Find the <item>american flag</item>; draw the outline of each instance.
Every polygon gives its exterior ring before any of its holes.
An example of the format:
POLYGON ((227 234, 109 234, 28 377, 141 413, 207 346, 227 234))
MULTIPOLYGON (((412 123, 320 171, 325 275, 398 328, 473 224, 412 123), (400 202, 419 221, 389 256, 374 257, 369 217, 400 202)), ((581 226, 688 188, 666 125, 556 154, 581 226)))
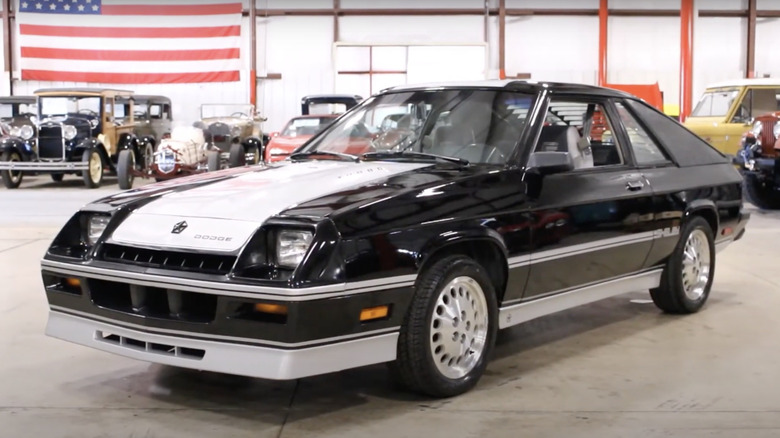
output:
POLYGON ((17 19, 19 24, 21 55, 20 64, 22 80, 126 84, 223 82, 238 81, 241 64, 240 56, 242 7, 240 0, 19 0, 17 19))

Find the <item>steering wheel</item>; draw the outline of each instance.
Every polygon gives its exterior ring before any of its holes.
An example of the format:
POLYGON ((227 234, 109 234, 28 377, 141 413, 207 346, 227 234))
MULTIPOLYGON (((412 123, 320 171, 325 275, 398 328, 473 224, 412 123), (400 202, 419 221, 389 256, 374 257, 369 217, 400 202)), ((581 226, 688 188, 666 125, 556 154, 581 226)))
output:
POLYGON ((92 116, 97 117, 98 115, 95 111, 88 109, 82 109, 78 111, 78 114, 86 114, 92 116))
POLYGON ((414 131, 406 129, 392 129, 378 134, 371 142, 371 146, 372 146, 379 150, 390 150, 399 146, 406 141, 414 136, 414 131))
POLYGON ((235 112, 229 117, 248 117, 248 115, 242 112, 235 112))

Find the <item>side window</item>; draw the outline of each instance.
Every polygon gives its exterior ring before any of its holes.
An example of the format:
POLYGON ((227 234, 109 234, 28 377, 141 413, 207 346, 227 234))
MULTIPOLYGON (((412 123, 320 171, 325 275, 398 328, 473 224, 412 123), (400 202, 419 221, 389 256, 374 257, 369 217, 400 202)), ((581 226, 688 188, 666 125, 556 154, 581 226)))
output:
POLYGON ((163 118, 166 119, 171 120, 172 118, 171 112, 170 105, 166 104, 163 107, 163 118))
POLYGON ((152 119, 161 119, 162 117, 162 106, 160 105, 151 105, 149 108, 149 114, 152 119))
POLYGON ((736 110, 731 122, 734 123, 750 123, 752 119, 760 115, 780 110, 780 89, 774 88, 754 88, 748 90, 744 95, 743 99, 739 106, 736 110))
POLYGON ((630 146, 635 158, 637 165, 648 165, 665 163, 669 161, 662 150, 641 125, 638 121, 622 103, 617 102, 616 105, 619 115, 630 141, 630 146))
POLYGON ((554 98, 550 102, 544 124, 535 151, 556 151, 569 153, 574 163, 575 169, 624 164, 624 160, 614 134, 613 126, 603 106, 595 102, 558 100, 554 98))

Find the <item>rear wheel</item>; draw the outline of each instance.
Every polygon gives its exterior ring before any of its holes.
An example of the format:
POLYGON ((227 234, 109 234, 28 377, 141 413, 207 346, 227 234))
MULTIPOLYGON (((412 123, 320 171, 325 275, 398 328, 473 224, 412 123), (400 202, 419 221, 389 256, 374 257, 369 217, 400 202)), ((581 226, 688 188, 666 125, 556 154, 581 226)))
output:
POLYGON ((680 314, 695 313, 704 305, 709 295, 714 275, 715 263, 715 253, 713 233, 709 223, 701 217, 695 216, 685 224, 681 231, 681 235, 676 247, 669 259, 663 273, 659 287, 650 291, 653 301, 658 308, 668 313, 680 314))
POLYGON ((243 144, 235 143, 231 145, 229 156, 229 167, 240 167, 246 165, 246 152, 243 144))
POLYGON ((120 151, 117 166, 117 172, 119 188, 125 190, 132 188, 134 177, 133 171, 134 172, 136 165, 136 160, 135 155, 132 150, 127 149, 120 151))
MULTIPOLYGON (((18 188, 22 181, 23 175, 22 171, 2 170, 0 172, 0 176, 6 188, 13 189, 18 188)), ((5 162, 21 163, 21 157, 18 152, 7 151, 2 153, 1 160, 5 162)))
POLYGON ((488 357, 493 347, 497 331, 497 303, 493 286, 483 268, 470 258, 462 256, 451 256, 436 262, 422 275, 402 326, 398 342, 396 361, 390 364, 391 374, 403 387, 435 397, 449 397, 464 393, 474 387, 486 369, 488 357))
POLYGON ((87 164, 87 169, 81 172, 84 183, 87 188, 98 188, 102 182, 103 176, 103 164, 102 159, 98 150, 94 148, 91 148, 84 151, 82 155, 82 162, 87 164))
POLYGON ((747 173, 745 175, 743 184, 745 196, 749 201, 761 209, 780 209, 780 193, 774 187, 764 184, 755 174, 747 173))

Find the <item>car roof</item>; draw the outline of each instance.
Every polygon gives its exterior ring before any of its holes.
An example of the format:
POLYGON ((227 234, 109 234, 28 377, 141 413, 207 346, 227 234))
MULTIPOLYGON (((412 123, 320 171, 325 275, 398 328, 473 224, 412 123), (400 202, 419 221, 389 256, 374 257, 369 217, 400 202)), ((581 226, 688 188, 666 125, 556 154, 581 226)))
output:
POLYGON ((131 98, 135 101, 162 101, 170 103, 171 101, 170 97, 159 95, 137 95, 135 94, 131 96, 122 96, 124 97, 131 98))
POLYGON ((723 81, 707 85, 706 89, 715 88, 737 87, 748 86, 780 86, 780 78, 748 78, 746 79, 738 79, 727 81, 723 81))
POLYGON ((362 97, 358 95, 342 94, 314 94, 312 95, 306 95, 301 99, 302 101, 312 99, 326 99, 330 98, 337 99, 353 99, 362 100, 362 97))
POLYGON ((537 93, 542 90, 547 89, 553 92, 592 95, 611 97, 632 98, 637 98, 630 94, 619 90, 584 84, 540 81, 509 79, 502 80, 458 81, 402 85, 383 90, 383 92, 395 92, 419 90, 450 89, 475 88, 484 89, 507 89, 537 93))
POLYGON ((36 103, 36 96, 0 96, 0 103, 36 103))
POLYGON ((90 88, 49 88, 47 89, 42 89, 36 90, 34 94, 38 96, 66 96, 77 95, 100 96, 110 97, 123 96, 132 96, 135 92, 127 90, 112 89, 90 88))

